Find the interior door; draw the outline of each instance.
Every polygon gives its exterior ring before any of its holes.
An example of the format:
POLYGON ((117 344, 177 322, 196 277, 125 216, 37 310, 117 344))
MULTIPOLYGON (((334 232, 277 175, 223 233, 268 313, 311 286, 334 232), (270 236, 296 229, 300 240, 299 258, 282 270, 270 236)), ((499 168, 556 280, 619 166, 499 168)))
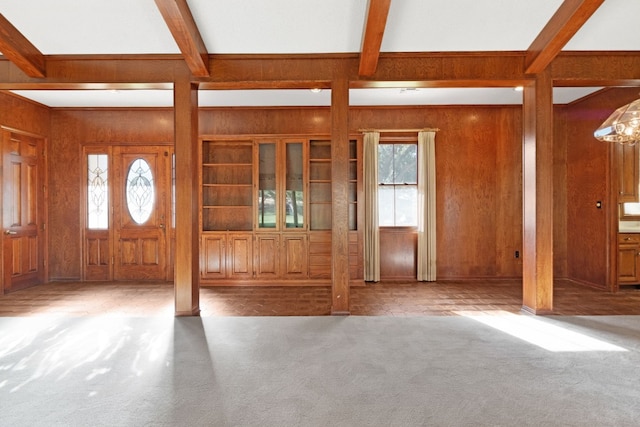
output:
POLYGON ((167 229, 170 225, 170 202, 171 198, 170 183, 171 153, 168 147, 115 147, 114 152, 114 265, 114 280, 170 280, 167 266, 168 250, 168 234, 167 229))
POLYGON ((3 291, 8 292, 41 283, 45 281, 44 194, 44 139, 2 129, 3 171, 2 175, 3 185, 3 291))

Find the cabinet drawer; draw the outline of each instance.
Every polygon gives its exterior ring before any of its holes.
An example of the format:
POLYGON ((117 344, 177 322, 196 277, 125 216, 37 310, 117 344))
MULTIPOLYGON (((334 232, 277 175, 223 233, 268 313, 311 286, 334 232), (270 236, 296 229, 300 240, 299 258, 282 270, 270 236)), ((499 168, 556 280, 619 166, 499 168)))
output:
POLYGON ((640 244, 640 233, 626 233, 622 234, 622 233, 618 235, 618 242, 621 244, 640 244))

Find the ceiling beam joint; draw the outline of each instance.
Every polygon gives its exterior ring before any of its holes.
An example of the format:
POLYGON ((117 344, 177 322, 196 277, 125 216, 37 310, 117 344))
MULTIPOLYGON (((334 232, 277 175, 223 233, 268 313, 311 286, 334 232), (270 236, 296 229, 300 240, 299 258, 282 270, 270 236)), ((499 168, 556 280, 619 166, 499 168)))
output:
POLYGON ((538 74, 544 71, 569 41, 587 21, 605 0, 565 0, 529 47, 527 51, 525 66, 525 74, 538 74))
POLYGON ((46 65, 44 55, 17 29, 0 13, 0 52, 28 76, 34 78, 46 78, 46 65))
POLYGON ((387 19, 390 6, 391 0, 369 0, 368 9, 362 46, 360 57, 359 72, 359 76, 372 76, 376 70, 387 19))
POLYGON ((205 45, 186 0, 154 0, 175 40, 192 74, 197 77, 209 77, 208 53, 205 45))

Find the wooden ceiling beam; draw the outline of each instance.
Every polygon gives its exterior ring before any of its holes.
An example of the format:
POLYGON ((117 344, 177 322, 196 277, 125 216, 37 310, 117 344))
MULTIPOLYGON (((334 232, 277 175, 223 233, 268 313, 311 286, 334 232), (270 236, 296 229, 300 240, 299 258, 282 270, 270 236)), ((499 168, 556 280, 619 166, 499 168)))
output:
POLYGON ((605 0, 565 0, 527 50, 527 55, 525 65, 525 74, 538 74, 545 70, 566 44, 578 31, 586 22, 605 0))
POLYGON ((380 49, 384 33, 391 0, 369 0, 368 9, 362 46, 360 55, 359 76, 370 76, 375 73, 380 52, 380 49))
MULTIPOLYGON (((380 55, 376 72, 372 77, 363 78, 358 76, 359 54, 322 55, 209 55, 211 76, 198 78, 202 88, 294 88, 329 87, 338 67, 345 72, 352 87, 507 87, 525 84, 533 79, 532 75, 524 73, 525 52, 443 52, 439 53, 384 53, 380 55)), ((0 90, 15 89, 31 89, 82 88, 103 89, 123 87, 132 88, 149 88, 174 82, 177 76, 192 75, 181 55, 53 55, 46 58, 46 79, 29 77, 8 59, 0 59, 0 90)), ((585 51, 581 52, 561 52, 550 65, 554 86, 640 86, 640 51, 585 51)))
POLYGON ((44 78, 46 75, 46 68, 44 55, 17 29, 0 13, 0 52, 8 59, 24 72, 28 76, 34 78, 44 78))
POLYGON ((208 53, 205 45, 186 0, 154 0, 172 34, 192 74, 198 77, 209 77, 208 58, 208 53))

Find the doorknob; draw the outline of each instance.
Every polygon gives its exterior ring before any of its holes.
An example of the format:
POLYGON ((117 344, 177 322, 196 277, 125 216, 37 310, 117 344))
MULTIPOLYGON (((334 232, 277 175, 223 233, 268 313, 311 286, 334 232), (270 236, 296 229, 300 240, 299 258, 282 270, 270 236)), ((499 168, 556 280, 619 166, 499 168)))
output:
POLYGON ((17 233, 16 231, 8 230, 6 230, 5 233, 5 235, 16 235, 17 233))
POLYGON ((165 225, 163 224, 159 224, 159 228, 164 229, 165 227, 165 225))

